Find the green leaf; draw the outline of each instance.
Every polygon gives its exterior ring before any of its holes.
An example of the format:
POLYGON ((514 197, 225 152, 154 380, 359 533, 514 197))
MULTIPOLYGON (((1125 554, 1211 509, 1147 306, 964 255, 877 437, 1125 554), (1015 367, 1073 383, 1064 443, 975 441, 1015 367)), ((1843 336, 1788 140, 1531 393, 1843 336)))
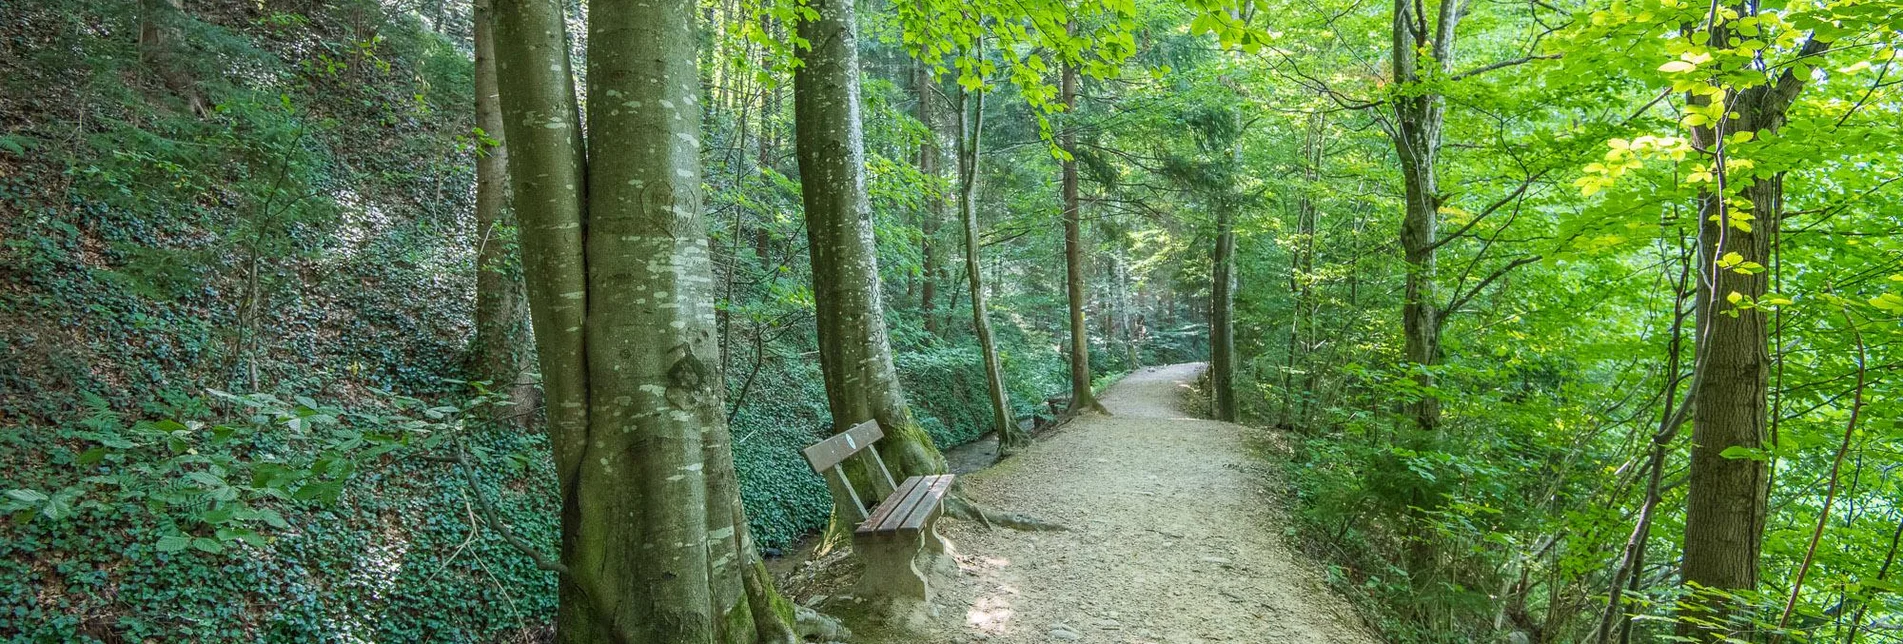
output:
POLYGON ((215 554, 223 552, 224 546, 221 542, 210 538, 199 537, 191 539, 190 546, 195 549, 205 552, 215 554))
POLYGON ((21 135, 0 135, 0 149, 15 154, 24 154, 27 147, 31 146, 34 142, 32 138, 21 135))
POLYGON ((290 526, 286 520, 276 511, 267 508, 258 510, 257 514, 265 523, 275 528, 282 529, 288 529, 290 526))
POLYGON ((60 520, 72 516, 76 512, 72 506, 72 500, 78 495, 62 493, 48 500, 41 508, 42 515, 51 520, 60 520))
POLYGON ((176 552, 184 549, 191 544, 191 539, 181 535, 164 535, 157 540, 156 547, 159 552, 176 552))
POLYGON ((222 524, 231 521, 237 513, 233 506, 221 506, 207 511, 200 515, 200 519, 206 523, 214 525, 222 524))
POLYGON ((321 503, 330 503, 336 501, 342 490, 342 483, 338 481, 323 481, 303 485, 292 494, 294 498, 301 501, 317 501, 321 503))
POLYGON ((45 501, 49 499, 47 495, 38 491, 29 489, 11 489, 6 492, 7 496, 26 503, 37 503, 45 501))
POLYGON ((216 536, 221 542, 240 541, 261 548, 268 545, 265 539, 253 531, 246 529, 217 529, 216 536))
POLYGON ((1721 458, 1736 460, 1750 460, 1763 462, 1768 460, 1768 454, 1765 450, 1734 445, 1723 450, 1720 454, 1721 458))

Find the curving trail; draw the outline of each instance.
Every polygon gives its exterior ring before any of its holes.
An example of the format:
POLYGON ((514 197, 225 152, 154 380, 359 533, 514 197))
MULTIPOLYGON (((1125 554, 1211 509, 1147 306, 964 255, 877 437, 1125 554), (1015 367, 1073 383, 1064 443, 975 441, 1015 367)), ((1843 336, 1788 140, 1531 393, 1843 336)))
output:
POLYGON ((957 580, 938 578, 938 615, 929 641, 945 643, 986 642, 1015 643, 1079 641, 1125 644, 1260 643, 1372 643, 1377 641, 1341 599, 1325 588, 1316 566, 1284 545, 1277 498, 1262 486, 1272 474, 1246 443, 1258 429, 1194 418, 1185 408, 1185 393, 1204 365, 1187 364, 1139 370, 1111 388, 1102 401, 1113 414, 1081 417, 1012 459, 965 478, 965 493, 988 506, 1056 521, 1072 528, 1064 532, 1025 533, 954 521, 941 522, 940 529, 958 553, 957 580))

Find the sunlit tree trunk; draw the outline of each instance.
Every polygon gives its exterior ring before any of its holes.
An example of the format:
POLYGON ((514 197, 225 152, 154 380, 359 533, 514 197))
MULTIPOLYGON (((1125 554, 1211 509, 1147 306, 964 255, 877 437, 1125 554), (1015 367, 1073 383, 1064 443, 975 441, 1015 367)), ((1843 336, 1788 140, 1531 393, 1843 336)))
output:
POLYGON ((807 5, 818 13, 817 19, 800 21, 796 30, 812 47, 802 53, 794 84, 795 135, 813 278, 820 361, 835 432, 874 418, 885 428, 886 438, 877 443, 882 457, 896 477, 945 472, 945 460, 912 415, 894 369, 883 311, 879 271, 865 178, 855 11, 852 1, 817 0, 807 5))
MULTIPOLYGON (((1061 182, 1065 247, 1067 295, 1070 331, 1069 358, 1071 389, 1070 411, 1105 411, 1094 397, 1089 356, 1088 328, 1085 317, 1086 283, 1080 218, 1079 179, 1074 156, 1077 150, 1075 124, 1067 119, 1058 144, 1073 157, 1062 161, 1061 182)), ((1074 64, 1064 64, 1062 74, 1060 99, 1066 105, 1066 115, 1075 113, 1078 72, 1074 64)))
POLYGON ((497 90, 497 77, 494 53, 493 13, 487 0, 478 0, 473 4, 476 120, 481 136, 489 139, 478 144, 476 193, 476 299, 474 322, 473 358, 475 377, 489 381, 494 389, 506 392, 513 405, 499 410, 498 416, 520 427, 529 424, 536 395, 531 375, 534 357, 529 337, 527 304, 516 247, 516 225, 510 203, 503 121, 497 90))
POLYGON ((586 160, 566 49, 562 3, 556 0, 495 0, 497 59, 505 126, 512 149, 509 165, 522 227, 525 272, 550 410, 550 429, 562 502, 561 580, 556 639, 563 642, 673 643, 792 642, 790 605, 775 595, 746 533, 732 464, 720 376, 710 365, 716 354, 713 282, 701 209, 698 79, 693 3, 598 0, 589 5, 589 136, 607 142, 586 160))

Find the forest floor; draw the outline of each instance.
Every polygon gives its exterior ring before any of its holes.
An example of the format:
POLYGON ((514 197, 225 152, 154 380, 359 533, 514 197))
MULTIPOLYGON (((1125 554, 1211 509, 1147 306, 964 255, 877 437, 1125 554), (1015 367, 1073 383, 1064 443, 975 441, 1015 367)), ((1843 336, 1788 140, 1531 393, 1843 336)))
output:
POLYGON ((1042 437, 1025 451, 993 467, 960 478, 969 499, 1000 511, 1025 514, 1067 526, 1063 532, 1019 532, 950 519, 938 525, 956 552, 959 570, 954 579, 934 578, 937 616, 928 632, 903 639, 934 644, 1080 642, 1128 644, 1275 643, 1377 643, 1346 602, 1327 588, 1316 565, 1284 543, 1283 499, 1271 491, 1273 467, 1257 453, 1269 431, 1194 418, 1191 388, 1203 365, 1185 364, 1139 370, 1107 390, 1102 402, 1112 413, 1084 415, 1042 437))

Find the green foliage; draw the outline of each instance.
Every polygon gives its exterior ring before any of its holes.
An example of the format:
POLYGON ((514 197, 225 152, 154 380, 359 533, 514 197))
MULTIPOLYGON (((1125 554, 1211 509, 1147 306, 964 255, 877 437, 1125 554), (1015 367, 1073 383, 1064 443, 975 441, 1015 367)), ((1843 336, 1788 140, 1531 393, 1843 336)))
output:
POLYGON ((480 394, 452 407, 396 395, 352 411, 303 398, 291 403, 262 395, 217 395, 207 398, 174 397, 171 404, 152 406, 153 417, 129 420, 103 406, 69 426, 8 429, 0 437, 8 455, 8 487, 4 509, 13 516, 0 549, 0 568, 8 582, 0 601, 0 630, 33 641, 111 641, 116 638, 296 642, 332 641, 343 634, 370 639, 467 641, 535 630, 553 607, 553 578, 479 527, 468 494, 486 494, 519 535, 542 544, 553 540, 546 446, 542 438, 465 425, 464 420, 496 398, 480 394), (471 490, 449 466, 426 459, 452 443, 471 450, 481 468, 508 473, 515 485, 471 490))

